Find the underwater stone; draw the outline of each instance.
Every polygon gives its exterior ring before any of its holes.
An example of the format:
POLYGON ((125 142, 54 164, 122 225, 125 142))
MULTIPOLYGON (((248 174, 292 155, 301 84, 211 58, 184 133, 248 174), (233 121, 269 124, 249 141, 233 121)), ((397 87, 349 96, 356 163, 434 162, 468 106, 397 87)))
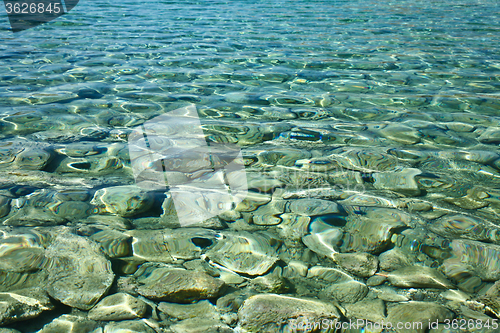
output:
POLYGON ((302 242, 311 250, 318 254, 326 256, 329 258, 333 258, 333 255, 339 251, 339 245, 341 244, 342 238, 344 234, 342 229, 332 226, 326 223, 319 219, 316 219, 311 222, 309 226, 309 230, 310 234, 306 235, 302 238, 302 242))
POLYGON ((380 135, 386 138, 400 143, 409 145, 418 143, 421 140, 422 134, 418 132, 418 131, 411 127, 400 124, 390 124, 378 131, 380 135))
POLYGON ((99 327, 99 325, 96 321, 88 320, 87 318, 74 315, 65 314, 56 318, 46 325, 39 331, 36 333, 87 333, 94 332, 95 329, 99 327))
POLYGON ((261 234, 245 232, 223 232, 220 239, 218 239, 217 244, 206 253, 206 257, 212 261, 234 272, 247 274, 252 276, 265 274, 275 263, 278 259, 276 251, 273 246, 277 241, 265 234, 261 234))
POLYGON ((321 280, 328 283, 328 284, 333 283, 342 283, 351 281, 354 279, 350 275, 338 269, 329 267, 319 266, 314 266, 309 268, 307 275, 308 280, 313 278, 321 280))
POLYGON ((138 320, 126 320, 124 321, 112 322, 105 325, 103 333, 117 333, 121 332, 132 333, 155 333, 156 331, 152 328, 146 324, 146 322, 138 320))
POLYGON ((406 195, 413 196, 418 196, 421 192, 414 177, 422 173, 419 169, 410 168, 406 168, 401 171, 397 172, 383 173, 377 173, 373 175, 373 179, 375 180, 373 185, 377 189, 391 190, 392 191, 399 192, 406 195))
POLYGON ((372 290, 376 292, 378 298, 384 301, 389 302, 405 302, 409 300, 409 298, 403 295, 399 294, 391 287, 386 286, 382 286, 378 288, 372 288, 372 290))
POLYGON ((308 269, 308 264, 302 261, 296 260, 290 260, 290 262, 288 262, 288 265, 284 267, 283 272, 283 276, 286 278, 292 278, 298 276, 304 277, 307 275, 308 269))
POLYGON ((101 213, 109 213, 118 215, 124 217, 134 216, 147 210, 153 205, 153 197, 148 193, 135 186, 115 186, 97 190, 91 203, 101 208, 101 213))
POLYGON ((32 288, 28 289, 24 289, 8 292, 0 292, 0 325, 4 325, 9 323, 33 318, 38 316, 44 311, 53 309, 54 307, 45 292, 37 288, 32 288))
POLYGON ((44 149, 31 148, 24 150, 16 156, 15 164, 22 170, 40 170, 44 169, 52 158, 52 154, 44 149))
POLYGON ((387 247, 394 232, 401 228, 406 228, 411 220, 411 215, 399 210, 386 208, 360 207, 360 212, 355 215, 348 216, 348 222, 345 227, 346 233, 344 234, 343 243, 341 247, 342 252, 368 252, 374 254, 381 252, 387 247))
POLYGON ((183 320, 170 326, 169 329, 174 333, 204 333, 208 332, 227 333, 232 333, 235 331, 233 329, 224 323, 219 320, 198 318, 189 319, 183 320))
POLYGON ((160 302, 158 306, 159 311, 166 316, 178 319, 180 320, 196 318, 201 319, 219 319, 220 315, 214 305, 210 301, 206 300, 202 300, 192 304, 180 304, 176 303, 160 302))
POLYGON ((405 333, 422 333, 426 332, 429 326, 429 323, 438 321, 442 322, 447 319, 450 320, 454 318, 454 313, 445 307, 435 303, 429 302, 415 302, 411 302, 399 304, 388 308, 387 322, 396 323, 409 323, 412 328, 408 329, 398 330, 398 332, 405 333), (423 324, 417 328, 417 326, 412 324, 418 322, 423 324))
POLYGON ((470 216, 458 214, 453 215, 449 214, 435 220, 428 224, 429 229, 439 235, 449 238, 465 238, 473 240, 486 241, 491 241, 495 242, 500 236, 500 228, 494 224, 470 216))
POLYGON ((246 172, 247 180, 247 184, 248 188, 256 191, 260 193, 265 192, 263 193, 268 193, 276 188, 283 187, 284 185, 282 182, 274 178, 269 177, 264 174, 257 173, 253 172, 246 172))
MULTIPOLYGON (((20 243, 14 244, 3 243, 0 239, 0 270, 12 272, 20 272, 37 271, 43 267, 47 260, 45 256, 45 249, 38 247, 22 247, 20 243)), ((12 239, 8 240, 12 242, 12 239)))
POLYGON ((287 332, 292 331, 292 325, 300 325, 300 323, 307 323, 322 322, 322 320, 332 320, 333 324, 340 319, 340 313, 336 306, 331 303, 312 299, 284 296, 272 294, 259 294, 248 298, 239 309, 238 314, 239 321, 236 330, 243 333, 258 333, 263 332, 272 333, 287 332))
POLYGON ((99 146, 94 142, 76 142, 65 145, 63 148, 56 149, 57 153, 63 154, 69 157, 82 157, 94 155, 102 153, 107 151, 107 146, 99 146))
POLYGON ((414 265, 405 267, 386 273, 380 273, 380 275, 386 275, 393 286, 404 288, 431 288, 450 289, 454 289, 454 285, 441 273, 435 269, 425 266, 414 265))
POLYGON ((145 302, 126 293, 117 293, 104 298, 91 309, 88 313, 88 318, 92 320, 101 321, 114 321, 131 319, 142 318, 146 313, 148 307, 145 302))
POLYGON ((490 127, 482 133, 478 138, 478 139, 481 143, 490 144, 499 144, 500 142, 500 129, 495 127, 490 127))
POLYGON ((378 268, 379 261, 376 257, 368 253, 357 252, 355 253, 336 253, 333 255, 333 259, 337 264, 350 273, 360 277, 369 277, 375 274, 378 268))
POLYGON ((452 250, 453 257, 445 260, 442 264, 445 264, 450 261, 458 260, 464 264, 472 266, 476 274, 484 281, 495 281, 500 280, 500 246, 491 244, 468 240, 456 239, 451 242, 450 246, 452 250))
POLYGON ((130 243, 131 237, 124 234, 118 231, 110 229, 95 232, 90 238, 91 239, 99 243, 104 251, 108 257, 113 258, 123 257, 131 255, 131 247, 130 243))
POLYGON ((416 259, 411 255, 406 253, 398 247, 389 250, 381 253, 378 258, 379 262, 380 269, 384 271, 392 271, 403 267, 410 266, 416 263, 416 259))
POLYGON ((368 286, 372 287, 374 286, 378 286, 386 282, 387 280, 387 278, 383 276, 374 275, 372 276, 366 280, 367 287, 368 286))
POLYGON ((346 304, 344 305, 347 311, 347 316, 352 317, 358 319, 364 319, 376 323, 380 323, 386 320, 385 314, 386 310, 385 304, 382 300, 378 299, 372 300, 362 300, 353 304, 346 304))
POLYGON ((196 271, 192 271, 179 268, 149 264, 143 264, 134 275, 138 283, 137 291, 143 296, 153 300, 157 300, 181 303, 189 303, 196 300, 215 298, 220 295, 226 286, 222 280, 214 278, 202 272, 196 271))
POLYGON ((182 228, 178 229, 150 230, 131 230, 126 232, 126 235, 132 236, 132 246, 134 257, 147 261, 152 261, 168 263, 173 263, 179 260, 186 260, 199 258, 202 252, 202 248, 198 245, 207 246, 212 245, 216 238, 216 234, 213 230, 194 228, 182 228))
POLYGON ((499 280, 488 289, 485 294, 479 297, 478 296, 478 301, 484 304, 489 307, 489 308, 496 316, 496 317, 500 319, 500 280, 499 280))
POLYGON ((289 287, 286 280, 282 276, 282 271, 281 267, 276 267, 269 273, 265 275, 252 279, 250 285, 253 289, 260 293, 280 293, 278 294, 284 293, 289 290, 289 287))
POLYGON ((252 222, 257 225, 275 225, 281 223, 281 218, 275 216, 284 213, 286 201, 285 200, 275 199, 273 198, 270 202, 265 205, 261 206, 256 210, 252 214, 252 222))
POLYGON ((338 301, 342 303, 354 303, 359 301, 365 297, 368 293, 368 288, 365 284, 355 280, 353 280, 340 283, 332 284, 324 288, 322 292, 332 297, 338 301))
POLYGON ((298 241, 310 231, 308 230, 311 219, 311 217, 294 214, 285 213, 280 215, 282 222, 277 226, 277 230, 281 238, 298 241))
POLYGON ((0 218, 1 218, 9 214, 10 210, 10 208, 11 198, 10 198, 0 195, 0 218))
POLYGON ((47 290, 50 296, 58 300, 64 304, 84 310, 88 310, 94 306, 104 294, 106 294, 114 280, 114 275, 112 271, 110 262, 104 257, 98 244, 83 237, 73 235, 68 232, 63 232, 58 234, 47 249, 46 255, 50 260, 44 268, 48 273, 47 290))
POLYGON ((297 199, 289 201, 289 212, 297 214, 307 216, 312 216, 332 214, 340 214, 345 215, 344 211, 339 205, 334 202, 325 200, 317 199, 297 199))
POLYGON ((238 203, 235 209, 236 211, 243 212, 247 212, 256 210, 258 207, 263 205, 271 201, 271 196, 267 194, 258 193, 256 192, 248 191, 248 193, 244 200, 238 203))

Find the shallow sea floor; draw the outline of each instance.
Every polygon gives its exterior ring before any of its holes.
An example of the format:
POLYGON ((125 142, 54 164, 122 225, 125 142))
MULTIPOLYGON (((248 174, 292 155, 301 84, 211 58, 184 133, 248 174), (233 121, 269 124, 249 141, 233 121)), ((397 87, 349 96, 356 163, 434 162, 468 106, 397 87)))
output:
MULTIPOLYGON (((0 332, 336 332, 500 332, 500 37, 498 1, 226 1, 96 1, 79 3, 69 14, 36 28, 13 34, 4 13, 0 17, 0 321, 0 332), (249 195, 223 213, 182 228, 171 191, 160 186, 138 187, 132 168, 128 141, 133 130, 144 128, 169 111, 195 105, 201 122, 197 129, 211 147, 235 145, 241 150, 249 195)), ((209 173, 229 162, 214 155, 202 161, 181 152, 160 164, 143 164, 156 178, 168 163, 189 169, 175 179, 214 182, 209 173)), ((182 213, 193 217, 209 204, 199 201, 199 206, 186 204, 182 213)), ((183 147, 181 126, 174 144, 183 147)))

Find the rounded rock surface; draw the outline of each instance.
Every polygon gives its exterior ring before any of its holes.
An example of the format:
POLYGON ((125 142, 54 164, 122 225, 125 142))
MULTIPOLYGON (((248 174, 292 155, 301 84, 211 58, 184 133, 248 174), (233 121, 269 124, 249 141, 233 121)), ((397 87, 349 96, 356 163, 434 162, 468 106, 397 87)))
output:
POLYGON ((126 293, 117 293, 104 298, 89 311, 88 316, 89 319, 99 321, 114 321, 131 319, 142 318, 146 313, 147 309, 147 305, 145 302, 126 293))

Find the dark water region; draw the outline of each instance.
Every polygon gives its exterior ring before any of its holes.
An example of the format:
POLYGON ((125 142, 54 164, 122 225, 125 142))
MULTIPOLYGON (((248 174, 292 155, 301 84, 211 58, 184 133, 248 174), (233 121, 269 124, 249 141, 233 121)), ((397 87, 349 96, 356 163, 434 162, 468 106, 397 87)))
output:
MULTIPOLYGON (((0 20, 0 332, 408 332, 499 332, 500 300, 500 38, 499 1, 254 1, 82 1, 69 13, 47 24, 13 34, 3 11, 0 20), (201 137, 214 152, 231 145, 231 159, 209 154, 205 160, 183 152, 139 162, 148 186, 140 186, 131 158, 131 133, 148 133, 169 129, 169 146, 184 148, 201 137), (173 183, 211 184, 222 180, 243 183, 249 190, 244 199, 225 209, 222 201, 217 214, 185 227, 182 216, 197 217, 214 202, 206 200, 176 202, 173 183), (170 111, 195 106, 200 125, 163 127, 158 120, 170 111), (244 173, 216 173, 233 159, 241 161, 244 173), (161 172, 170 165, 177 171, 161 188, 161 172)), ((210 193, 232 191, 229 186, 197 192, 210 193)))

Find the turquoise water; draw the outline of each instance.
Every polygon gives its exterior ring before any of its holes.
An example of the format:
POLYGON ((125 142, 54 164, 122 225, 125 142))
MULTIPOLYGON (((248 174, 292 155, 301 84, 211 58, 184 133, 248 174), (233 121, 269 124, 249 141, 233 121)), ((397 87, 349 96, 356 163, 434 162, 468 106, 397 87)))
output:
MULTIPOLYGON (((290 321, 300 315, 285 315, 266 303, 277 324, 248 321, 252 294, 281 294, 301 299, 314 298, 343 308, 340 320, 399 320, 401 311, 415 313, 415 301, 438 307, 440 327, 430 332, 451 332, 445 320, 475 320, 491 324, 500 314, 500 257, 500 34, 498 1, 189 1, 111 2, 82 0, 69 14, 36 28, 12 34, 5 12, 0 13, 0 170, 0 291, 37 299, 42 305, 31 312, 11 299, 5 299, 10 308, 20 307, 19 316, 6 310, 0 324, 31 333, 59 320, 85 321, 82 331, 111 330, 123 320, 135 320, 136 331, 188 330, 182 325, 201 325, 205 309, 196 315, 199 324, 186 322, 157 304, 183 302, 174 297, 154 295, 140 286, 156 285, 145 278, 155 266, 160 283, 168 280, 156 263, 205 272, 230 286, 210 296, 200 294, 188 302, 206 299, 217 305, 215 325, 240 332, 274 332, 291 330, 290 321), (241 150, 250 194, 241 205, 191 228, 179 228, 168 191, 138 189, 130 161, 127 135, 156 117, 190 105, 195 105, 208 143, 235 143, 241 150), (101 298, 123 291, 148 303, 148 309, 135 316, 105 317, 86 314, 101 298), (347 297, 331 286, 348 282, 362 285, 356 297, 347 297), (91 282, 78 288, 62 282, 62 276, 91 282), (99 262, 94 270, 79 260, 83 255, 99 262), (240 291, 231 309, 221 305, 240 291), (352 305, 369 306, 371 316, 352 305), (95 297, 90 300, 81 295, 88 288, 95 297), (343 277, 331 280, 331 268, 343 277), (64 246, 66 240, 84 250, 64 246), (409 268, 420 267, 421 277, 409 268), (136 318, 148 318, 147 325, 136 318)), ((469 332, 496 332, 495 328, 481 324, 469 332)), ((322 316, 315 314, 306 319, 312 322, 322 316)), ((412 319, 428 322, 426 315, 412 319)))

